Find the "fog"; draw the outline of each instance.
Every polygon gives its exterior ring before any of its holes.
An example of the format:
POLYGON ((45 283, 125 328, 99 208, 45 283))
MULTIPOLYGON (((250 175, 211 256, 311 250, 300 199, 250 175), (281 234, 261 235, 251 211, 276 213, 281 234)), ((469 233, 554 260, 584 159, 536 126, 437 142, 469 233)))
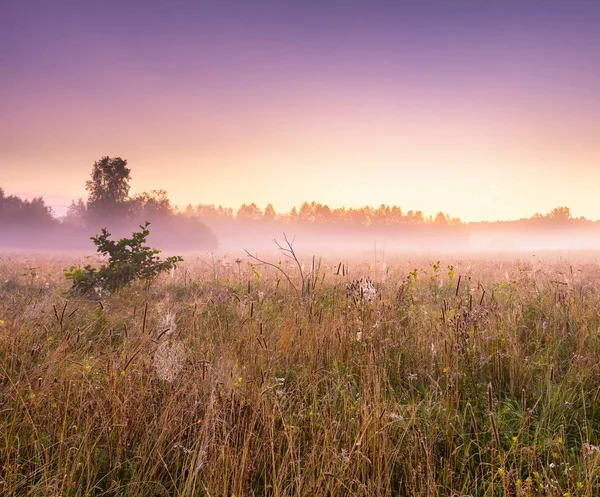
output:
MULTIPOLYGON (((529 253, 558 253, 587 252, 591 254, 600 249, 600 222, 572 217, 569 207, 557 207, 545 215, 537 214, 530 218, 512 221, 464 223, 443 213, 427 217, 420 211, 403 212, 399 206, 388 206, 332 209, 316 202, 306 202, 299 208, 286 213, 277 213, 270 204, 262 211, 256 204, 242 205, 237 211, 219 206, 200 204, 179 209, 171 205, 166 192, 155 190, 130 197, 123 193, 121 200, 94 201, 94 196, 72 203, 65 217, 57 218, 41 197, 26 201, 13 195, 7 196, 0 187, 0 251, 69 252, 95 253, 96 248, 91 238, 106 228, 114 240, 128 238, 149 221, 148 245, 169 254, 197 256, 209 253, 230 254, 236 257, 247 253, 278 256, 278 244, 285 246, 288 241, 300 257, 324 256, 380 260, 397 255, 438 256, 477 255, 501 257, 529 253)), ((124 169, 126 160, 105 158, 105 162, 118 161, 124 169)))
MULTIPOLYGON (((529 252, 575 252, 600 250, 600 226, 595 223, 580 223, 576 221, 560 224, 537 225, 529 220, 507 223, 485 223, 450 226, 422 225, 392 226, 345 226, 314 223, 286 223, 255 221, 203 222, 197 219, 172 217, 152 220, 148 244, 167 253, 202 254, 209 252, 240 254, 247 250, 253 253, 273 253, 278 250, 274 241, 284 244, 284 234, 299 254, 310 255, 384 258, 386 254, 445 255, 468 254, 494 255, 529 252)), ((114 239, 129 237, 133 231, 139 231, 140 220, 100 224, 96 227, 78 226, 59 222, 48 225, 3 225, 0 231, 0 251, 62 251, 95 252, 95 247, 90 238, 100 233, 100 227, 106 227, 114 239)))
MULTIPOLYGON (((273 260, 281 257, 278 244, 286 247, 285 237, 291 243, 299 257, 309 258, 314 255, 328 258, 376 260, 381 261, 399 256, 408 257, 458 257, 513 258, 535 254, 541 257, 566 257, 585 254, 592 258, 600 248, 600 226, 594 223, 581 224, 577 221, 561 225, 549 224, 540 226, 528 220, 509 223, 493 223, 463 224, 455 226, 418 225, 398 226, 345 226, 310 223, 285 224, 256 221, 221 223, 217 222, 207 223, 218 242, 216 246, 207 250, 183 244, 174 247, 183 255, 201 255, 211 252, 243 258, 246 252, 273 260)), ((160 240, 159 236, 149 238, 159 246, 160 240)))

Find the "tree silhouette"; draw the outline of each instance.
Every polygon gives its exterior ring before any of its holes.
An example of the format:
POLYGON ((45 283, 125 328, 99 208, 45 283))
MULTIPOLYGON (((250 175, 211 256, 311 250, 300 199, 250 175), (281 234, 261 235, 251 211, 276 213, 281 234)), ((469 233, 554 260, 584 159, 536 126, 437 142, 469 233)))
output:
POLYGON ((52 209, 46 205, 43 197, 36 197, 31 200, 26 200, 14 195, 7 196, 2 188, 0 188, 0 225, 7 225, 9 224, 30 226, 51 225, 54 221, 52 209))
POLYGON ((273 221, 276 219, 277 215, 276 211, 271 203, 269 203, 265 208, 263 215, 263 219, 269 221, 273 221))
POLYGON ((91 175, 91 179, 86 182, 86 190, 89 192, 87 204, 87 211, 89 216, 94 219, 105 220, 111 220, 124 217, 128 212, 128 195, 130 187, 128 182, 131 178, 130 174, 130 170, 127 166, 127 161, 119 157, 111 158, 105 155, 101 160, 94 163, 93 169, 91 175))
POLYGON ((256 220, 261 219, 263 215, 262 210, 254 203, 248 204, 242 204, 238 211, 236 215, 236 219, 245 220, 256 220))

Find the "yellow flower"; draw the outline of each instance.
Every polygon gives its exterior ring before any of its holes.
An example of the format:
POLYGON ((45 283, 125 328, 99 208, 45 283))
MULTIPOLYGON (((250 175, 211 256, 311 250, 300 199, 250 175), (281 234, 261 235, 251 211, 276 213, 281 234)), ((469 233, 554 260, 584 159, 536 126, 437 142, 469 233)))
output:
POLYGON ((86 365, 85 368, 86 371, 90 371, 91 369, 91 365, 86 365))
POLYGON ((120 373, 120 376, 123 377, 124 377, 126 373, 125 372, 123 369, 120 373))
POLYGON ((0 327, 3 327, 5 325, 5 321, 4 320, 0 320, 0 327))
POLYGON ((581 482, 577 482, 577 487, 578 489, 582 489, 584 488, 584 484, 581 482))

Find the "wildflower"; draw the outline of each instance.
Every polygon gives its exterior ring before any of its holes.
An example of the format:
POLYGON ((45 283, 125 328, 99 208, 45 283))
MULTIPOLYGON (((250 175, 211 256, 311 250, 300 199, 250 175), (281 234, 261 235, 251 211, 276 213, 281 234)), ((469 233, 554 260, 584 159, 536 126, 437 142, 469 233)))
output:
POLYGON ((0 327, 1 327, 5 326, 5 322, 4 320, 0 320, 0 327))

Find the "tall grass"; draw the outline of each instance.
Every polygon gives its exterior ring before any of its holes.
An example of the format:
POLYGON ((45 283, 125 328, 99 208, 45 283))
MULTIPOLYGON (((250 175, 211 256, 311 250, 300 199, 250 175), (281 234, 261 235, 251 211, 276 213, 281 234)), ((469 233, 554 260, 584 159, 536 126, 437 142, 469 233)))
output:
MULTIPOLYGON (((2 495, 129 496, 338 496, 445 495, 584 496, 600 495, 600 275, 597 264, 452 261, 443 264, 397 261, 386 268, 374 264, 320 265, 309 292, 297 293, 278 269, 259 266, 189 263, 148 287, 136 284, 100 302, 66 300, 61 261, 36 262, 33 268, 21 259, 0 260, 0 474, 2 495), (373 301, 347 288, 358 277, 370 277, 377 292, 373 301)), ((285 267, 292 281, 301 286, 293 266, 285 267)))

